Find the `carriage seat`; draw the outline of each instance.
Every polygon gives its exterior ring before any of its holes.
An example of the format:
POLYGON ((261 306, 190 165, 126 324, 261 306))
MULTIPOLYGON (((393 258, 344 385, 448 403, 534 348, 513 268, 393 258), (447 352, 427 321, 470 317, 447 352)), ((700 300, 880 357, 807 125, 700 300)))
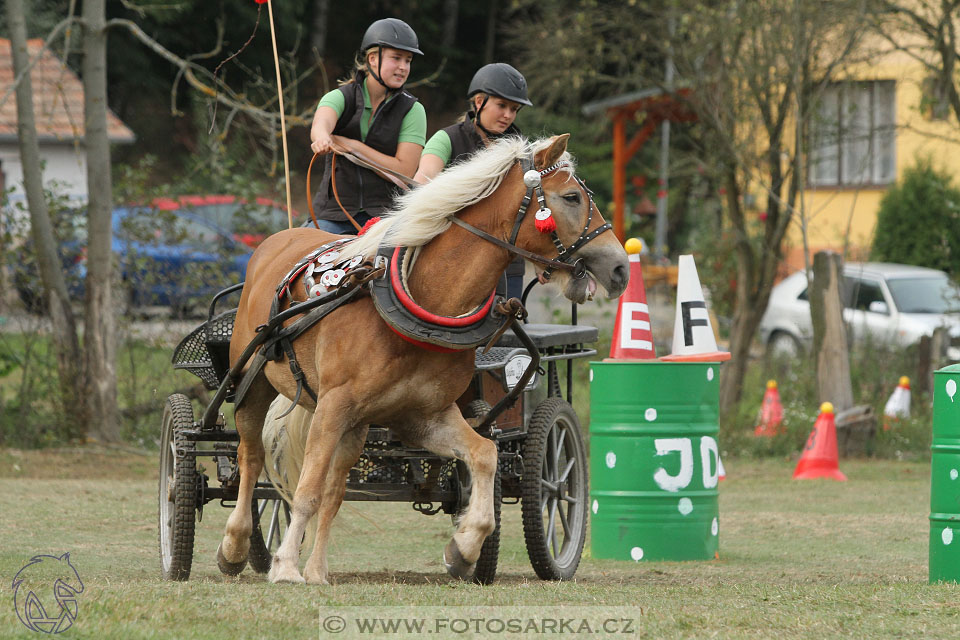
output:
MULTIPOLYGON (((598 328, 586 325, 531 324, 525 324, 524 329, 538 349, 585 343, 592 343, 598 341, 598 328)), ((501 347, 524 347, 512 329, 506 332, 496 344, 501 347)))

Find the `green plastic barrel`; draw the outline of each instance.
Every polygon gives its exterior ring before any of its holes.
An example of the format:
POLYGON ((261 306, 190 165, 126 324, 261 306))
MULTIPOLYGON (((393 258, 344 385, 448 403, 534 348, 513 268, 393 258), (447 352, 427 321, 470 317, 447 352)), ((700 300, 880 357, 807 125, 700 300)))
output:
POLYGON ((719 513, 718 508, 718 401, 719 363, 614 362, 591 362, 590 459, 591 552, 593 557, 641 561, 714 559, 718 552, 719 513))
POLYGON ((929 582, 944 581, 960 582, 960 365, 952 365, 934 372, 933 438, 931 464, 931 500, 929 558, 929 582))

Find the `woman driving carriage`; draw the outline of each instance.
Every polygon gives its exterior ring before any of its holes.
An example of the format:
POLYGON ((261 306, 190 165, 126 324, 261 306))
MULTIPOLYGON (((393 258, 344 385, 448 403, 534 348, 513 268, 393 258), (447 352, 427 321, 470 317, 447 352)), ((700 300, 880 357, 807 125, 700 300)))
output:
POLYGON ((353 78, 321 98, 311 127, 311 149, 317 154, 326 154, 323 181, 313 200, 314 210, 322 230, 340 234, 357 233, 344 210, 361 226, 390 207, 396 186, 372 171, 343 160, 335 164, 335 177, 332 151, 336 149, 350 151, 407 176, 414 176, 426 136, 426 115, 423 106, 403 87, 409 75, 413 54, 422 55, 416 34, 410 26, 395 17, 373 21, 364 34, 353 78))
MULTIPOLYGON (((524 106, 533 106, 528 98, 526 81, 523 75, 508 63, 493 63, 484 66, 475 73, 467 92, 469 108, 457 123, 440 130, 430 138, 422 152, 415 180, 421 183, 428 182, 450 164, 465 159, 497 138, 508 135, 521 135, 520 130, 513 124, 518 112, 524 106)), ((507 266, 507 297, 521 297, 525 264, 522 258, 518 257, 507 266)))

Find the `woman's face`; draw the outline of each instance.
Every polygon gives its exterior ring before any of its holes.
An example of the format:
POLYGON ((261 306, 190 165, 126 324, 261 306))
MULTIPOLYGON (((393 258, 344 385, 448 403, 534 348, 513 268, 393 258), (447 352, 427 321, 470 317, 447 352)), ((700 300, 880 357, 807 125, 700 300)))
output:
POLYGON ((382 60, 378 63, 378 56, 376 50, 368 55, 368 65, 373 71, 378 73, 385 84, 392 89, 399 89, 406 81, 409 75, 413 54, 406 51, 384 47, 382 51, 382 60))
MULTIPOLYGON (((504 133, 513 123, 521 106, 519 103, 496 96, 491 95, 480 112, 480 123, 485 129, 494 133, 504 133)), ((484 100, 482 95, 475 95, 474 99, 475 109, 479 109, 484 100)))

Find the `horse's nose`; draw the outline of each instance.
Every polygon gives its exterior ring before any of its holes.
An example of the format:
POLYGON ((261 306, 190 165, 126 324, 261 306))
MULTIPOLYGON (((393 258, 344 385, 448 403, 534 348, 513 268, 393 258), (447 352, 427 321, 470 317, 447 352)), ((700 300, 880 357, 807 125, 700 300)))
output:
POLYGON ((629 277, 629 270, 628 266, 624 264, 620 264, 613 269, 612 278, 612 283, 617 290, 622 291, 626 288, 629 277))

